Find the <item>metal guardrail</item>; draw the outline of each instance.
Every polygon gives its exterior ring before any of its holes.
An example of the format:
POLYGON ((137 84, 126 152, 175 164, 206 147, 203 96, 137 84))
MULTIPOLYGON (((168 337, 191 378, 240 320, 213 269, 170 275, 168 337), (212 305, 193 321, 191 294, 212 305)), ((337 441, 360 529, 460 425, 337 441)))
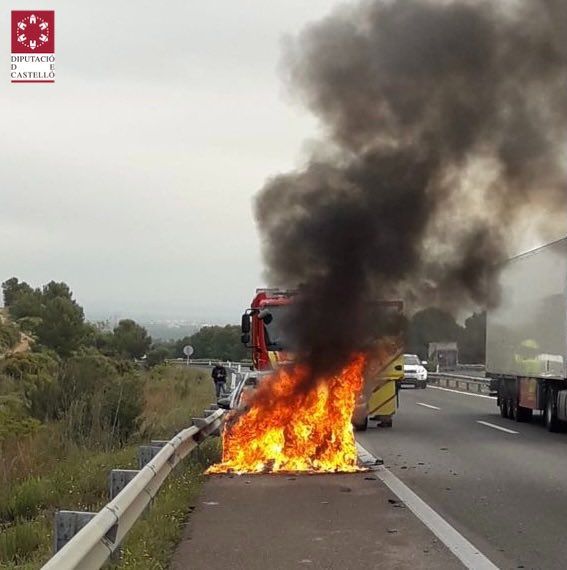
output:
POLYGON ((485 370, 485 364, 458 364, 457 367, 458 370, 485 370))
POLYGON ((224 366, 232 367, 240 365, 245 366, 251 366, 253 361, 232 361, 228 360, 224 361, 220 359, 210 358, 200 358, 198 359, 190 359, 189 362, 191 364, 205 364, 214 366, 217 362, 221 362, 224 366))
POLYGON ((428 372, 428 379, 430 383, 449 388, 459 389, 469 392, 487 394, 489 393, 490 379, 487 379, 476 376, 470 376, 461 374, 447 373, 440 373, 428 372))
POLYGON ((195 425, 182 431, 163 445, 160 450, 135 476, 123 489, 120 493, 103 508, 43 566, 43 570, 67 570, 78 569, 82 570, 99 569, 119 547, 125 536, 142 514, 174 467, 183 459, 203 440, 220 427, 223 410, 206 410, 211 413, 205 417, 192 419, 195 425))
POLYGON ((217 359, 192 359, 188 360, 179 358, 180 359, 170 359, 166 360, 167 363, 173 365, 183 367, 193 367, 197 368, 205 366, 212 367, 219 361, 230 373, 229 389, 233 391, 240 380, 241 380, 244 374, 251 371, 253 366, 251 361, 242 362, 228 361, 220 361, 217 359))
POLYGON ((206 366, 213 367, 218 361, 225 367, 238 372, 245 371, 249 371, 254 364, 250 361, 241 362, 239 361, 220 361, 217 359, 193 359, 189 360, 182 358, 176 359, 167 359, 166 363, 182 366, 193 366, 197 367, 202 366, 206 366))

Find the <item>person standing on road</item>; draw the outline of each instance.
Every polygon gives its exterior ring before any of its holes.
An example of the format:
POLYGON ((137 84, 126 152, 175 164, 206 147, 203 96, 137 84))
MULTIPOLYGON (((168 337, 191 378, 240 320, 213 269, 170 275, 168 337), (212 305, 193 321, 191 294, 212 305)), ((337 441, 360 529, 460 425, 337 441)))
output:
POLYGON ((227 376, 227 372, 225 367, 219 362, 218 362, 213 369, 211 374, 215 385, 215 389, 217 400, 225 391, 226 382, 227 376))

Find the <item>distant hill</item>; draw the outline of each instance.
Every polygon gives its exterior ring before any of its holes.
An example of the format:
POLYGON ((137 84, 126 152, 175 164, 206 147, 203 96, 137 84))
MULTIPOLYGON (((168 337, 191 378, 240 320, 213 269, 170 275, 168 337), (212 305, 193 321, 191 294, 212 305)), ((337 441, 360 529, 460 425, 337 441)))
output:
POLYGON ((192 335, 200 329, 202 325, 189 323, 163 322, 140 322, 146 329, 154 341, 160 340, 164 341, 173 340, 178 340, 192 335))

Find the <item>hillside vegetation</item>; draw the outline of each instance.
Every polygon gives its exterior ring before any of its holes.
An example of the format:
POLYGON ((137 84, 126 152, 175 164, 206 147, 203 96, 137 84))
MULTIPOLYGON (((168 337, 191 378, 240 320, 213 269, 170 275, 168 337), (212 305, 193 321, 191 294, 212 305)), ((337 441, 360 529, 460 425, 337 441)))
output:
POLYGON ((197 332, 190 336, 185 337, 176 341, 158 341, 155 346, 156 351, 161 351, 165 358, 185 358, 183 351, 184 346, 191 345, 195 351, 192 358, 205 358, 218 359, 232 361, 242 361, 250 358, 249 350, 241 343, 241 331, 240 326, 234 325, 226 325, 224 326, 204 326, 197 332))
MULTIPOLYGON (((121 321, 112 331, 87 323, 67 284, 54 282, 36 290, 14 278, 3 284, 4 303, 8 312, 0 330, 12 347, 16 344, 14 331, 24 330, 35 340, 30 351, 13 354, 6 352, 0 360, 0 568, 39 568, 51 555, 53 513, 58 509, 97 510, 108 501, 107 480, 111 468, 134 468, 136 464, 136 444, 153 439, 167 439, 189 424, 190 418, 201 413, 215 398, 208 372, 163 365, 141 367, 134 361, 150 349, 151 339, 143 327, 130 320, 121 321)), ((215 459, 219 447, 213 442, 181 466, 147 515, 155 531, 149 539, 147 523, 141 523, 127 543, 121 564, 140 568, 136 553, 156 558, 155 568, 166 568, 168 559, 199 485, 204 467, 215 459)))
POLYGON ((22 338, 26 335, 22 335, 18 326, 11 322, 8 311, 4 309, 0 309, 0 357, 1 357, 8 353, 17 352, 19 346, 22 342, 22 338))

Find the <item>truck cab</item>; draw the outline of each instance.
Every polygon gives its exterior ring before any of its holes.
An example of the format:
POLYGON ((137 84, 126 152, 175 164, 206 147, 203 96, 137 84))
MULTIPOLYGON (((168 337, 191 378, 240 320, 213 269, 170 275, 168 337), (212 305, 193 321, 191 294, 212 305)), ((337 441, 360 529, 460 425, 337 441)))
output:
MULTIPOLYGON (((293 303, 297 295, 297 291, 292 289, 257 289, 250 307, 242 316, 242 342, 252 350, 253 369, 260 371, 269 371, 293 361, 289 340, 285 336, 284 319, 289 306, 293 303)), ((389 337, 376 339, 373 347, 369 350, 363 388, 357 399, 353 422, 356 429, 366 430, 369 418, 384 427, 391 427, 396 408, 397 383, 403 378, 403 344, 400 337, 389 337)), ((401 315, 403 308, 402 301, 382 302, 369 304, 369 315, 372 315, 372 307, 380 307, 380 314, 385 310, 401 315)))
POLYGON ((254 369, 262 371, 274 369, 282 363, 291 359, 282 323, 287 309, 297 292, 293 290, 275 289, 258 289, 249 309, 242 315, 242 342, 248 347, 252 349, 252 358, 254 369))

